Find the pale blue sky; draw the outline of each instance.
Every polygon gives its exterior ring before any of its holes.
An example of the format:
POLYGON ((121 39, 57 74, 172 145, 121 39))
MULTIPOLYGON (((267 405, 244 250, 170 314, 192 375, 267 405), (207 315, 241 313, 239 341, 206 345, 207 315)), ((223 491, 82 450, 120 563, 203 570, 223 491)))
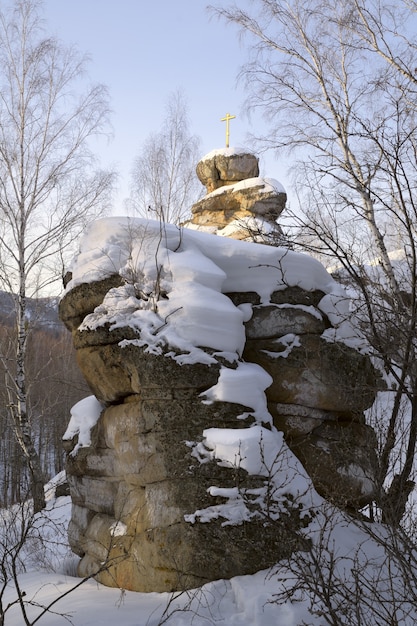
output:
MULTIPOLYGON (((133 160, 145 138, 152 132, 157 131, 164 116, 164 108, 169 94, 178 89, 182 89, 188 102, 191 131, 202 138, 202 155, 225 144, 225 124, 219 121, 228 111, 238 117, 231 122, 230 146, 247 146, 246 134, 254 130, 244 113, 245 92, 243 85, 237 85, 237 76, 240 68, 247 58, 245 47, 240 44, 237 30, 214 17, 206 10, 207 0, 44 0, 44 12, 49 32, 58 36, 63 42, 74 44, 83 52, 90 53, 92 60, 88 70, 92 80, 107 84, 110 92, 113 117, 114 138, 109 146, 99 146, 103 164, 112 163, 120 170, 121 188, 117 197, 115 210, 122 209, 121 200, 127 195, 130 170, 133 160)), ((269 156, 265 161, 262 174, 279 179, 285 186, 285 169, 269 156)), ((239 6, 249 5, 251 0, 239 0, 239 6)))

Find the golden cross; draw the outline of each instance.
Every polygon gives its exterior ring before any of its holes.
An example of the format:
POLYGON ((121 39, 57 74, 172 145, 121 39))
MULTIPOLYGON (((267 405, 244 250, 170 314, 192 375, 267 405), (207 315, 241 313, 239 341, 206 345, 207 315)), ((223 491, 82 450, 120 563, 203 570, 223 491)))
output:
POLYGON ((229 135, 230 137, 229 123, 231 119, 235 119, 237 117, 234 115, 230 115, 228 112, 225 117, 221 119, 222 123, 224 120, 226 123, 226 148, 230 147, 229 146, 229 135))

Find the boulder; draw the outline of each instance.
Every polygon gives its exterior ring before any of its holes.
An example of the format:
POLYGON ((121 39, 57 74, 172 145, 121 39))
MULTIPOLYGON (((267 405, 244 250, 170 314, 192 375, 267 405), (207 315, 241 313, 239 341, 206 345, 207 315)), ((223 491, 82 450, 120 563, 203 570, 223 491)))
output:
POLYGON ((327 325, 321 314, 316 309, 307 310, 301 306, 293 305, 271 305, 256 306, 252 307, 252 318, 245 324, 246 330, 246 336, 248 340, 254 340, 281 337, 288 334, 293 333, 297 335, 304 334, 316 334, 320 335, 325 329, 327 325))
POLYGON ((210 152, 197 164, 197 174, 201 182, 206 186, 207 194, 192 206, 192 219, 185 225, 236 239, 266 243, 275 245, 282 240, 283 234, 277 220, 285 207, 287 195, 281 184, 272 179, 259 177, 258 157, 239 149, 226 149, 210 152))
POLYGON ((328 411, 361 412, 373 405, 376 392, 376 380, 375 371, 368 357, 341 343, 330 343, 319 335, 307 334, 298 336, 287 336, 283 338, 253 339, 247 341, 243 355, 246 360, 260 365, 272 376, 273 382, 266 392, 269 403, 284 403, 300 405, 328 411))
MULTIPOLYGON (((192 442, 201 439, 204 428, 220 426, 236 427, 236 417, 246 408, 228 403, 203 404, 196 394, 177 400, 173 391, 170 403, 155 393, 158 399, 133 401, 108 407, 94 429, 92 447, 82 451, 88 456, 101 456, 103 462, 112 456, 111 473, 103 471, 100 478, 79 474, 78 457, 69 456, 67 466, 74 505, 69 537, 72 550, 81 557, 79 576, 93 575, 103 584, 141 591, 170 591, 195 587, 219 578, 252 573, 267 567, 291 553, 296 543, 295 529, 304 523, 300 517, 294 519, 294 526, 289 528, 287 516, 270 524, 266 523, 263 516, 236 526, 223 527, 221 518, 208 524, 187 522, 185 516, 222 502, 222 497, 213 499, 207 491, 214 483, 230 489, 238 482, 241 488, 262 488, 266 478, 249 476, 244 470, 233 471, 213 460, 202 463, 194 456, 192 442)), ((87 462, 84 471, 89 475, 92 464, 87 462)))
POLYGON ((61 320, 69 330, 76 330, 87 315, 93 312, 96 307, 102 303, 104 297, 111 288, 120 286, 124 280, 117 274, 113 274, 103 279, 90 283, 82 283, 67 291, 59 304, 59 316, 61 320))
POLYGON ((274 424, 285 433, 285 438, 290 448, 302 462, 306 470, 313 481, 316 489, 321 495, 344 509, 359 509, 376 497, 375 471, 378 465, 377 456, 377 441, 373 429, 365 424, 364 413, 350 413, 325 411, 298 405, 284 404, 270 404, 269 407, 274 416, 274 424))
POLYGON ((219 521, 194 526, 181 522, 167 526, 150 528, 141 533, 114 536, 112 529, 117 528, 117 521, 110 517, 99 519, 91 530, 91 537, 87 537, 84 545, 88 549, 79 566, 79 576, 93 576, 103 584, 117 588, 139 590, 144 592, 184 590, 201 586, 207 582, 221 578, 231 578, 238 573, 251 574, 258 570, 260 560, 266 568, 275 564, 277 555, 288 556, 297 546, 297 540, 283 525, 280 529, 245 523, 239 526, 230 526, 226 532, 219 521), (210 546, 209 551, 204 548, 210 546))
POLYGON ((158 393, 165 394, 168 389, 193 389, 198 393, 202 392, 217 382, 220 365, 206 365, 198 363, 192 365, 186 364, 180 365, 171 358, 162 358, 146 351, 146 347, 141 347, 132 343, 122 347, 117 342, 106 345, 92 345, 77 348, 77 362, 92 391, 98 400, 106 404, 117 402, 134 394, 143 394, 144 389, 158 389, 158 393))
POLYGON ((244 185, 225 186, 202 198, 192 206, 193 221, 203 225, 214 225, 224 228, 232 221, 244 220, 248 218, 260 217, 272 223, 276 221, 284 209, 287 197, 285 193, 278 191, 261 178, 247 179, 244 185))
POLYGON ((226 150, 214 151, 205 156, 197 165, 196 170, 197 175, 200 181, 207 189, 207 193, 210 193, 216 189, 225 185, 229 185, 250 178, 257 177, 259 174, 258 158, 254 155, 244 151, 236 151, 233 149, 226 150))
POLYGON ((377 466, 377 441, 374 431, 370 426, 352 421, 345 422, 341 421, 333 422, 325 421, 314 428, 308 433, 291 438, 290 447, 302 462, 306 470, 314 483, 316 490, 326 498, 344 509, 358 510, 367 504, 376 497, 375 470, 377 466))

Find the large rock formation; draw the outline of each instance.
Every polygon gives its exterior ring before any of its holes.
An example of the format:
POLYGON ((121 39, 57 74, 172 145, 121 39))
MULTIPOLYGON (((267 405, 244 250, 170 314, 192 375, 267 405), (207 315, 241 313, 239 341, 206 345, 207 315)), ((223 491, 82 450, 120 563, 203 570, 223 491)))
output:
MULTIPOLYGON (((73 275, 60 306, 61 318, 73 334, 79 365, 100 405, 94 420, 88 408, 78 408, 66 436, 68 453, 67 472, 74 506, 69 532, 71 547, 81 558, 80 575, 96 574, 98 581, 140 591, 180 590, 200 585, 210 580, 251 573, 271 565, 300 546, 297 530, 307 525, 322 496, 344 509, 357 510, 374 498, 376 465, 374 432, 364 422, 363 412, 374 400, 377 379, 369 359, 361 350, 361 339, 348 320, 348 298, 319 263, 304 255, 277 248, 223 238, 144 221, 113 218, 90 225, 73 265, 73 275), (291 473, 299 476, 292 487, 291 473), (313 482, 305 478, 303 466, 313 482)), ((222 180, 232 187, 236 175, 234 164, 215 162, 200 173, 210 188, 222 180)), ((240 172, 254 173, 254 160, 246 157, 239 160, 240 172)))

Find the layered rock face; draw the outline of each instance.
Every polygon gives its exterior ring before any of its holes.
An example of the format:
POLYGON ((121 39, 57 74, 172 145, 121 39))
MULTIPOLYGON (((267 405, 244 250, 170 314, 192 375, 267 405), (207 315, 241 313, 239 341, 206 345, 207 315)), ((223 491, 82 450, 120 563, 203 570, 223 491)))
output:
MULTIPOLYGON (((319 292, 304 292, 296 287, 271 294, 271 304, 261 305, 255 295, 252 316, 246 327, 246 343, 243 356, 246 360, 259 364, 271 375, 273 382, 266 392, 268 407, 276 427, 283 432, 290 448, 302 462, 319 493, 342 508, 355 510, 370 502, 375 495, 375 475, 377 467, 376 438, 373 429, 365 424, 364 411, 374 403, 376 384, 375 372, 368 357, 342 343, 328 341, 330 322, 318 307, 324 295, 319 292)), ((233 300, 236 294, 230 294, 233 300)))
MULTIPOLYGON (((368 357, 358 349, 361 342, 348 319, 348 299, 319 263, 291 251, 184 230, 139 220, 134 223, 115 218, 91 225, 75 261, 73 278, 60 304, 60 316, 73 335, 79 366, 103 409, 86 442, 81 427, 67 439, 67 472, 74 507, 69 532, 71 548, 81 557, 79 572, 82 576, 93 574, 104 584, 140 591, 173 591, 199 586, 210 580, 251 573, 270 566, 300 547, 298 531, 308 525, 321 496, 345 509, 355 511, 374 499, 376 467, 376 440, 362 413, 373 403, 378 379, 368 357), (291 487, 291 475, 304 476, 303 466, 312 480, 301 487, 291 487), (306 489, 316 494, 304 501, 306 489)), ((236 174, 235 157, 232 163, 212 164, 199 174, 207 181, 208 189, 226 181, 231 188, 236 174)), ((239 175, 256 172, 254 159, 240 158, 239 175)))
POLYGON ((230 148, 231 149, 216 150, 206 155, 198 164, 196 170, 199 180, 207 188, 207 194, 192 207, 192 219, 186 226, 237 239, 274 244, 282 240, 282 231, 276 221, 284 209, 287 198, 286 192, 280 183, 274 179, 259 177, 259 166, 257 157, 242 149, 230 148))
MULTIPOLYGON (((132 338, 132 329, 79 331, 77 324, 89 312, 88 301, 79 296, 85 285, 68 292, 61 304, 61 317, 73 333, 79 365, 97 399, 103 404, 103 412, 92 432, 91 445, 80 449, 72 456, 77 437, 65 443, 68 451, 67 472, 73 504, 69 535, 71 549, 82 558, 79 567, 79 576, 96 575, 97 580, 107 585, 139 591, 168 591, 189 589, 216 579, 251 573, 273 565, 279 559, 290 555, 297 543, 296 530, 306 524, 298 510, 292 511, 292 503, 281 504, 286 518, 266 524, 255 498, 265 487, 265 475, 249 475, 243 468, 224 466, 205 449, 203 433, 208 429, 248 429, 256 422, 250 418, 242 422, 237 418, 251 408, 234 403, 226 402, 204 403, 200 394, 218 382, 220 363, 179 365, 167 356, 154 355, 135 345, 121 347, 120 339, 132 338), (247 494, 245 506, 249 503, 254 518, 235 523, 215 514, 211 519, 210 507, 220 507, 239 486, 239 494, 247 494), (205 510, 210 521, 206 522, 187 518, 205 510), (294 519, 291 532, 288 528, 288 514, 294 519), (215 485, 220 486, 218 493, 213 490, 215 485)), ((102 293, 102 284, 89 286, 92 292, 102 293)))

